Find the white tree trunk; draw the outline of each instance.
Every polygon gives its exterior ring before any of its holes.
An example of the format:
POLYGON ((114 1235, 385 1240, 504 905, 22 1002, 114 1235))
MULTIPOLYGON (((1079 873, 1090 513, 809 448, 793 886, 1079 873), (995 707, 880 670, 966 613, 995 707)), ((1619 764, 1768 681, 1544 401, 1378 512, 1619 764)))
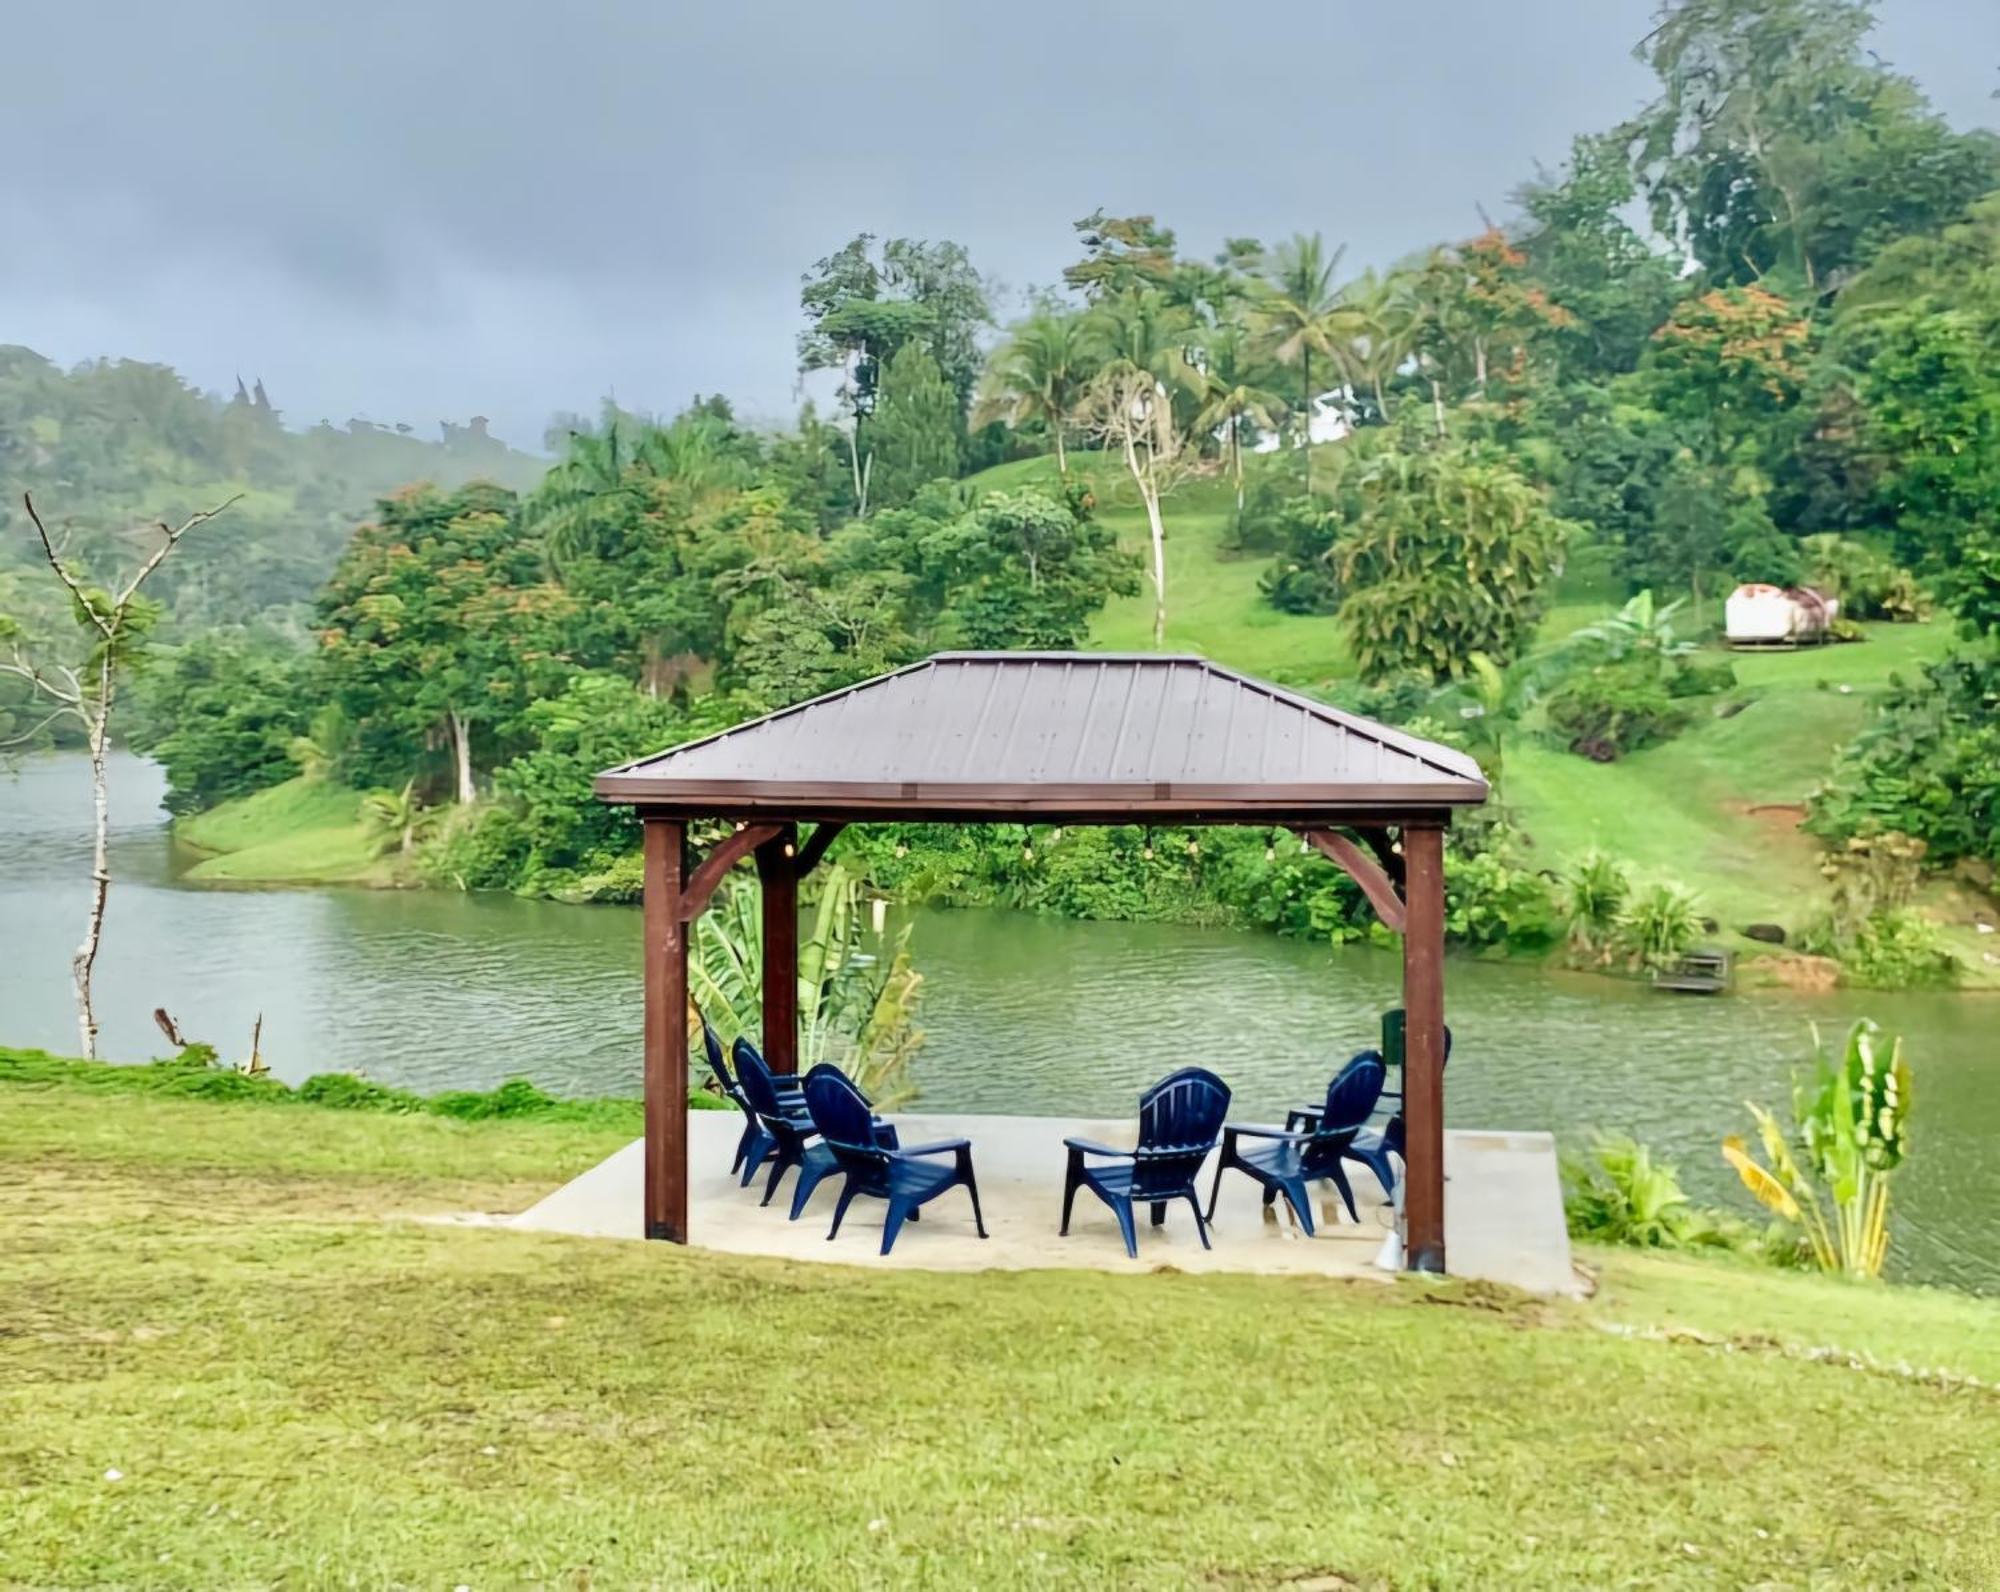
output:
POLYGON ((1132 434, 1132 427, 1128 423, 1123 432, 1123 450, 1127 465, 1146 510, 1151 544, 1152 562, 1151 576, 1155 591, 1153 639, 1156 648, 1164 643, 1167 618, 1163 520, 1161 515, 1158 485, 1148 461, 1142 462, 1132 434))
POLYGON ((92 780, 94 820, 90 902, 85 936, 71 960, 78 1007, 79 1035, 83 1057, 95 1060, 98 1026, 93 1006, 92 980, 108 899, 110 879, 108 860, 108 787, 105 767, 112 684, 109 648, 100 669, 100 694, 88 721, 88 744, 92 780))
POLYGON ((1067 465, 1062 423, 1059 419, 1054 426, 1054 440, 1059 469, 1059 474, 1066 482, 1067 476, 1067 465))
POLYGON ((470 743, 470 726, 454 709, 449 716, 455 763, 457 801, 463 805, 470 805, 477 799, 473 776, 470 743))

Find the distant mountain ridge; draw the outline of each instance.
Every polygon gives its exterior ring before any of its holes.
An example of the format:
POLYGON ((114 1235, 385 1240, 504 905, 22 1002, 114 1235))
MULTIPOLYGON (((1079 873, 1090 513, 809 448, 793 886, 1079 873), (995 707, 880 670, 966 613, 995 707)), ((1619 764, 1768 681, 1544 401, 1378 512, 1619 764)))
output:
POLYGON ((380 496, 423 479, 451 488, 480 477, 522 491, 539 481, 547 462, 490 436, 484 416, 441 422, 436 440, 424 440, 408 425, 383 425, 360 419, 290 430, 260 379, 238 380, 233 397, 201 392, 168 366, 120 359, 91 360, 66 369, 23 345, 0 345, 0 601, 8 572, 40 559, 20 498, 31 491, 45 520, 106 577, 129 560, 128 533, 160 519, 177 519, 241 493, 227 517, 190 540, 148 590, 166 603, 174 624, 194 628, 267 619, 296 623, 330 572, 354 527, 380 496))

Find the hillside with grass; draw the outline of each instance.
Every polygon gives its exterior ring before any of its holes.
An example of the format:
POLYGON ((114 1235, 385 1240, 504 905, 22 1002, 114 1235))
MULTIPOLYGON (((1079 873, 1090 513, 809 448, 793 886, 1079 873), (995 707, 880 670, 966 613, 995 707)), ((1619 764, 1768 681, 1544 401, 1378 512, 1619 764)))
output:
POLYGON ((0 1056, 0 1336, 0 1459, 11 1481, 0 1583, 196 1587, 325 1580, 456 1586, 476 1567, 495 1583, 830 1585, 926 1584, 1425 1585, 1991 1584, 1999 1576, 2000 1308, 1958 1294, 1857 1285, 1720 1261, 1583 1251, 1599 1282, 1593 1300, 1554 1303, 1442 1279, 1351 1283, 1237 1275, 868 1271, 465 1225, 466 1214, 514 1212, 630 1140, 631 1116, 466 1116, 185 1097, 91 1086, 92 1069, 0 1056))
MULTIPOLYGON (((1524 730, 1508 739, 1504 805, 1540 865, 1554 871, 1594 850, 1625 860, 1640 879, 1675 879, 1690 888, 1719 928, 1711 938, 1742 954, 1767 957, 1768 977, 1786 970, 1740 930, 1754 923, 1797 924, 1802 904, 1825 895, 1818 844, 1800 831, 1807 796, 1828 777, 1835 751, 1853 738, 1893 678, 1908 678, 1949 651, 1953 629, 1948 619, 1912 624, 1869 623, 1860 642, 1788 651, 1731 652, 1711 641, 1703 652, 1727 661, 1737 681, 1674 739, 1599 764, 1524 730)), ((1282 613, 1259 590, 1273 555, 1234 548, 1234 484, 1218 472, 1187 484, 1166 500, 1169 617, 1165 645, 1324 695, 1357 679, 1340 618, 1282 613)), ((1988 959, 1994 941, 1975 926, 1991 907, 1959 884, 1932 880, 1918 901, 1942 926, 1972 985, 2000 985, 2000 968, 1988 959)), ((1596 548, 1575 550, 1538 639, 1547 646, 1614 612, 1623 596, 1607 578, 1596 548)), ((1091 486, 1098 516, 1136 554, 1147 546, 1146 518, 1117 460, 1072 453, 1071 471, 1091 486)), ((1149 588, 1111 602, 1092 627, 1090 645, 1107 650, 1151 650, 1152 596, 1149 588)), ((1059 479, 1053 459, 1003 465, 970 480, 972 490, 1056 489, 1059 479)), ((1252 485, 1265 472, 1298 469, 1281 455, 1246 461, 1252 485)))

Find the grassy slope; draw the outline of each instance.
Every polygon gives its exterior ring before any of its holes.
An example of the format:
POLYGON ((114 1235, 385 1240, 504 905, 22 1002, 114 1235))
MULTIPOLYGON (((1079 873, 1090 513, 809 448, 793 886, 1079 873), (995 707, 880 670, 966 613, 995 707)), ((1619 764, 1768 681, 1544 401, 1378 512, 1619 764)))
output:
POLYGON ((881 1274, 398 1220, 415 1212, 515 1208, 612 1147, 618 1137, 571 1125, 450 1122, 86 1093, 9 1087, 0 1125, 0 1336, 0 1463, 10 1478, 0 1582, 216 1586, 257 1582, 845 1585, 1269 1584, 1320 1575, 1370 1584, 1990 1583, 2000 1572, 2000 1394, 1800 1361, 1787 1347, 1820 1345, 2000 1378, 2000 1306, 1954 1296, 1784 1277, 1723 1265, 1604 1255, 1605 1291, 1590 1305, 1540 1305, 1466 1287, 1241 1277, 881 1274), (1619 1328, 1702 1332, 1734 1349, 1625 1337, 1619 1328))
POLYGON ((300 777, 176 822, 176 838, 210 855, 187 872, 188 880, 207 883, 254 882, 309 884, 390 882, 390 864, 377 856, 374 841, 359 817, 360 794, 346 786, 300 777))
MULTIPOLYGON (((1834 749, 1861 727, 1870 697, 1896 672, 1908 674, 1949 647, 1949 626, 1870 626, 1867 643, 1816 651, 1731 655, 1748 709, 1730 719, 1703 718, 1677 740, 1609 765, 1596 765, 1556 748, 1524 741, 1508 751, 1508 801, 1551 869, 1594 847, 1626 859, 1642 877, 1676 879, 1693 889, 1739 951, 1758 949, 1735 932, 1748 922, 1777 921, 1794 928, 1824 893, 1814 847, 1785 813, 1751 813, 1753 806, 1796 806, 1826 775, 1834 749)), ((1193 482, 1168 501, 1170 647, 1185 647, 1254 672, 1309 685, 1353 674, 1337 620, 1280 614, 1261 601, 1257 585, 1268 558, 1230 556, 1223 549, 1234 497, 1227 481, 1193 482)), ((1574 561, 1543 632, 1552 640, 1612 612, 1617 602, 1599 559, 1588 548, 1574 561)), ((1087 454, 1073 464, 1100 490, 1100 515, 1136 551, 1146 546, 1145 518, 1119 472, 1087 454)), ((1112 605, 1093 628, 1092 644, 1109 650, 1151 647, 1151 587, 1112 605)), ((1934 890, 1927 902, 1942 915, 1975 983, 1993 981, 1980 956, 1987 947, 1965 921, 1964 904, 1934 890)), ((1054 483, 1052 459, 1013 463, 975 478, 979 487, 1054 483)))
MULTIPOLYGON (((1222 478, 1190 482, 1170 499, 1162 516, 1167 530, 1169 617, 1165 649, 1192 651, 1284 682, 1309 685, 1350 675, 1354 670, 1337 625, 1329 618, 1283 614, 1259 600, 1259 580, 1269 564, 1269 555, 1234 556, 1223 549, 1234 506, 1233 484, 1222 478)), ((1149 543, 1146 518, 1127 476, 1113 464, 1092 455, 1073 456, 1072 467, 1091 482, 1098 497, 1098 516, 1128 547, 1143 552, 1149 543)), ((1093 627, 1092 645, 1107 650, 1152 650, 1153 597, 1149 581, 1137 595, 1114 601, 1093 627)), ((1012 489, 1031 484, 1053 488, 1059 479, 1052 459, 1033 459, 1001 466, 972 478, 974 490, 1012 489)), ((1270 467, 1266 459, 1248 460, 1251 473, 1270 467)))

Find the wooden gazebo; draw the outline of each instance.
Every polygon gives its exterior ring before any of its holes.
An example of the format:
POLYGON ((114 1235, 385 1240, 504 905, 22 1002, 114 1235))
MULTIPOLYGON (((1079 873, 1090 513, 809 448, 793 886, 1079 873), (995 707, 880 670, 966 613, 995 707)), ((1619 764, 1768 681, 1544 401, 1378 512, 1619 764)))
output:
POLYGON ((763 889, 763 1040, 773 1069, 796 1070, 798 885, 846 824, 871 821, 1290 827, 1355 879, 1383 923, 1403 936, 1407 1266, 1444 1269, 1443 1078, 1443 838, 1454 808, 1484 802, 1489 789, 1467 756, 1189 655, 951 652, 598 775, 599 798, 636 807, 643 821, 645 1228, 648 1237, 687 1242, 688 933, 729 868, 753 856, 763 889), (716 819, 736 826, 698 860, 688 851, 689 825, 716 819))

